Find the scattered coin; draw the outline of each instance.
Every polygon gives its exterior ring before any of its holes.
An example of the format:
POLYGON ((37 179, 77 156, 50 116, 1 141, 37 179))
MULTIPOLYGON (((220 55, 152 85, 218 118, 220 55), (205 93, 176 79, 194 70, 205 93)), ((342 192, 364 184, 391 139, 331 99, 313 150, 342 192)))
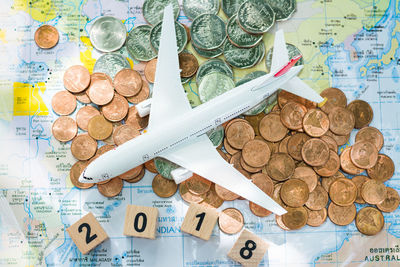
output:
POLYGON ((227 37, 228 37, 230 42, 234 45, 238 47, 245 48, 250 48, 255 46, 260 42, 262 41, 263 35, 253 35, 246 32, 241 28, 239 24, 237 19, 237 15, 236 14, 232 16, 231 16, 226 26, 227 37))
POLYGON ((283 108, 288 102, 293 101, 301 104, 305 106, 307 109, 316 108, 316 103, 305 99, 284 90, 281 90, 278 95, 277 101, 280 108, 283 108))
POLYGON ((328 144, 330 150, 331 150, 337 153, 338 151, 338 146, 336 142, 332 137, 327 135, 324 135, 319 138, 324 141, 328 144))
POLYGON ((340 178, 345 178, 345 177, 339 170, 336 174, 330 177, 323 177, 321 183, 321 184, 326 191, 329 192, 330 185, 337 179, 340 178))
POLYGON ((123 69, 130 68, 131 68, 129 62, 126 57, 123 56, 119 53, 115 52, 113 53, 107 53, 100 56, 97 60, 94 66, 93 71, 93 72, 98 73, 104 73, 106 74, 113 79, 118 72, 123 69))
POLYGON ((180 10, 179 4, 177 0, 162 0, 164 1, 156 0, 145 0, 142 7, 143 16, 148 23, 152 25, 154 25, 158 23, 163 20, 163 11, 166 6, 170 4, 172 4, 174 16, 176 20, 179 14, 180 10))
POLYGON ((373 179, 369 179, 362 185, 361 190, 361 194, 362 198, 368 203, 371 204, 378 204, 383 202, 386 198, 387 194, 387 190, 385 185, 381 182, 373 179))
POLYGON ((369 178, 365 176, 361 175, 360 175, 352 178, 352 180, 357 187, 357 196, 355 202, 360 204, 364 204, 366 203, 364 199, 362 198, 361 191, 362 186, 369 178))
POLYGON ((212 59, 206 61, 200 65, 196 75, 196 82, 198 86, 200 85, 203 78, 205 76, 208 74, 215 72, 219 72, 225 74, 231 78, 233 81, 233 71, 229 65, 224 61, 220 59, 212 59))
POLYGON ((59 34, 56 28, 50 25, 41 25, 35 32, 34 38, 35 42, 40 48, 44 49, 48 49, 52 48, 57 45, 57 44, 59 40, 59 34))
POLYGON ((154 160, 153 158, 152 160, 145 162, 144 165, 147 170, 153 173, 158 173, 158 172, 155 165, 154 160))
POLYGON ((122 174, 118 175, 119 178, 123 180, 131 180, 139 176, 141 173, 144 167, 143 165, 140 165, 133 168, 122 174))
POLYGON ((68 115, 72 113, 76 108, 77 103, 76 100, 76 96, 72 94, 67 91, 58 91, 52 98, 51 105, 54 112, 59 115, 68 115))
POLYGON ((58 140, 62 142, 66 142, 71 140, 76 136, 78 129, 76 122, 72 118, 64 116, 61 116, 55 120, 52 126, 52 133, 54 137, 58 140))
POLYGON ((194 173, 193 176, 186 181, 186 186, 187 184, 188 189, 192 194, 201 195, 207 193, 211 188, 212 182, 194 173))
POLYGON ((347 105, 347 100, 346 96, 340 89, 331 87, 326 89, 321 92, 320 96, 327 99, 327 100, 325 104, 321 107, 321 110, 326 113, 329 114, 334 107, 340 107, 345 108, 347 105))
POLYGON ((261 34, 267 32, 271 28, 275 21, 275 14, 273 10, 269 4, 265 1, 255 0, 249 0, 240 5, 238 12, 238 21, 241 27, 247 32, 253 34, 261 34))
POLYGON ((286 208, 288 212, 282 215, 282 221, 285 226, 291 230, 296 230, 301 228, 306 225, 308 218, 307 208, 301 206, 296 208, 288 207, 286 208))
POLYGON ((293 159, 301 161, 302 160, 303 160, 301 153, 304 143, 310 139, 312 138, 306 134, 302 133, 295 133, 294 135, 290 136, 287 145, 287 149, 289 154, 293 159))
POLYGON ((88 96, 93 103, 97 105, 105 105, 111 102, 114 96, 114 89, 111 83, 106 79, 95 79, 90 85, 88 96))
POLYGON ((192 44, 200 49, 207 50, 217 49, 219 47, 224 43, 226 36, 225 26, 225 22, 218 16, 214 14, 206 13, 208 14, 202 14, 196 17, 193 21, 191 25, 190 32, 192 44))
POLYGON ((267 164, 266 169, 269 176, 273 179, 277 181, 284 181, 290 178, 294 172, 295 168, 295 164, 293 160, 288 154, 282 153, 274 153, 267 164))
POLYGON ((150 89, 148 84, 147 81, 142 80, 142 87, 138 94, 131 97, 127 97, 127 99, 130 103, 137 104, 147 99, 149 99, 148 98, 150 94, 150 89))
POLYGON ((186 16, 191 20, 193 20, 198 16, 205 13, 217 14, 219 10, 219 0, 209 0, 205 1, 191 0, 184 0, 183 3, 183 10, 186 16))
POLYGON ((235 87, 234 81, 228 76, 222 73, 218 72, 213 72, 208 74, 203 77, 200 84, 198 88, 198 92, 199 96, 201 102, 204 103, 230 90, 235 87))
POLYGON ((307 202, 306 201, 305 206, 311 210, 320 210, 325 208, 328 203, 329 197, 328 198, 328 194, 325 190, 321 185, 317 185, 314 191, 310 192, 307 202))
POLYGON ((110 16, 103 16, 95 20, 93 24, 90 29, 90 40, 93 46, 98 50, 106 53, 115 51, 119 49, 124 45, 126 38, 127 33, 125 25, 118 19, 110 16))
POLYGON ((222 199, 216 194, 215 190, 215 186, 216 185, 212 184, 211 188, 206 194, 205 192, 205 197, 203 201, 200 204, 209 208, 218 208, 223 204, 224 200, 222 199))
POLYGON ((197 61, 196 57, 189 53, 188 53, 182 52, 184 53, 179 54, 179 65, 182 71, 180 72, 181 77, 192 77, 197 71, 199 67, 198 61, 197 61))
POLYGON ((370 105, 366 102, 362 100, 355 100, 350 103, 347 107, 354 115, 355 119, 355 126, 353 126, 357 129, 360 129, 370 124, 373 118, 373 111, 370 105))
POLYGON ((337 205, 342 206, 348 206, 353 204, 356 199, 357 195, 357 186, 350 179, 344 178, 339 178, 333 182, 329 188, 329 195, 332 201, 333 202, 337 205))
POLYGON ((272 0, 268 1, 275 14, 275 17, 276 21, 283 21, 287 20, 292 16, 296 9, 296 5, 297 1, 293 0, 275 0, 271 1, 272 0))
POLYGON ((140 135, 140 132, 132 126, 128 124, 124 124, 119 126, 118 126, 113 134, 113 139, 116 145, 121 145, 126 142, 140 135))
POLYGON ((160 197, 165 198, 167 198, 173 196, 176 192, 178 187, 176 183, 172 180, 167 179, 162 177, 161 175, 157 174, 153 179, 152 184, 153 192, 160 197))
POLYGON ((366 141, 371 143, 374 144, 378 151, 382 148, 384 142, 384 138, 381 132, 377 129, 373 127, 362 127, 357 133, 355 139, 355 143, 359 142, 366 141))
POLYGON ((368 169, 373 167, 376 163, 378 158, 378 152, 374 144, 366 141, 361 141, 363 142, 356 142, 352 147, 350 151, 350 158, 352 162, 356 167, 364 169, 368 169))
POLYGON ((244 224, 244 218, 242 214, 238 209, 234 208, 227 208, 223 210, 222 211, 218 218, 218 223, 219 227, 224 233, 229 234, 235 234, 239 232, 243 228, 244 224))
POLYGON ((232 123, 226 131, 226 136, 227 140, 232 147, 236 149, 243 149, 244 145, 255 137, 255 133, 252 127, 246 122, 238 121, 234 123, 232 123))
POLYGON ((193 194, 189 191, 185 180, 184 182, 180 183, 179 186, 179 192, 183 200, 189 203, 198 203, 202 202, 205 198, 205 195, 197 195, 193 194))
POLYGON ((251 166, 257 168, 257 167, 261 167, 267 164, 270 158, 270 154, 271 154, 269 147, 266 143, 260 140, 250 140, 250 141, 246 143, 243 147, 242 152, 242 157, 245 162, 251 166))
MULTIPOLYGON (((316 109, 310 109, 304 117, 303 122, 303 128, 304 130, 309 136, 314 137, 320 137, 322 136, 328 131, 329 127, 329 121, 328 117, 323 111, 316 109)), ((283 109, 289 105, 285 105, 285 106, 282 110, 283 112, 283 109)))
MULTIPOLYGON (((304 205, 307 201, 309 197, 309 190, 307 185, 304 181, 297 179, 289 179, 288 181, 284 182, 284 183, 281 188, 280 192, 280 196, 283 202, 287 205, 291 207, 300 207, 304 205)), ((284 224, 286 225, 290 228, 286 223, 284 224)))
POLYGON ((356 217, 356 226, 359 231, 363 234, 371 236, 377 234, 383 229, 384 225, 384 218, 381 212, 377 209, 373 207, 363 207, 358 213, 356 217))
POLYGON ((315 227, 317 227, 321 225, 326 221, 327 215, 327 210, 328 209, 324 208, 320 210, 307 210, 308 214, 307 225, 315 227))
POLYGON ((388 187, 387 188, 387 194, 385 200, 382 202, 377 204, 377 208, 382 211, 385 212, 391 212, 395 211, 398 207, 400 202, 400 198, 398 193, 395 189, 388 187))
POLYGON ((103 115, 96 115, 91 118, 88 123, 88 132, 90 136, 96 140, 103 140, 110 136, 112 133, 113 129, 113 125, 104 118, 103 115))
POLYGON ((352 162, 350 158, 350 155, 351 147, 346 147, 342 152, 340 155, 340 161, 341 169, 348 174, 357 175, 363 172, 363 169, 361 169, 355 166, 352 162))
POLYGON ((145 174, 145 169, 143 168, 138 176, 128 180, 123 180, 129 183, 136 183, 142 180, 145 174))
MULTIPOLYGON (((282 108, 280 116, 282 123, 288 128, 294 130, 298 130, 302 128, 303 127, 303 117, 306 115, 307 111, 306 107, 296 102, 289 102, 282 108)), ((306 127, 305 123, 304 127, 306 127)))
MULTIPOLYGON (((176 21, 174 23, 175 27, 176 41, 178 54, 182 52, 184 49, 187 43, 187 36, 185 28, 183 27, 181 23, 180 23, 176 21)), ((160 42, 162 27, 163 22, 162 24, 161 20, 159 23, 154 26, 151 30, 150 35, 150 43, 154 51, 158 52, 160 42)))
POLYGON ((89 86, 90 82, 90 74, 88 70, 83 66, 79 65, 75 65, 70 67, 65 71, 63 78, 64 87, 69 91, 72 93, 78 93, 83 91, 89 86))
POLYGON ((393 162, 391 158, 386 155, 382 154, 379 154, 378 157, 376 164, 371 168, 367 170, 368 176, 378 181, 384 182, 388 180, 393 176, 395 167, 393 162))
POLYGON ((79 182, 79 178, 84 169, 87 167, 88 163, 87 161, 77 161, 77 162, 73 164, 70 170, 70 176, 69 176, 72 183, 75 187, 82 189, 86 189, 90 188, 94 186, 94 183, 83 183, 79 182))
POLYGON ((338 135, 348 135, 353 129, 355 125, 355 117, 353 113, 349 110, 345 108, 339 107, 333 107, 328 116, 329 118, 329 123, 330 121, 329 127, 332 132, 338 135))
POLYGON ((337 225, 344 226, 349 224, 355 219, 356 215, 356 208, 354 204, 352 204, 348 206, 341 206, 337 205, 333 202, 332 201, 329 205, 328 210, 328 215, 330 219, 333 223, 337 225))
POLYGON ((140 75, 137 71, 130 69, 122 69, 115 75, 114 82, 113 84, 116 91, 121 95, 126 97, 130 97, 135 95, 138 94, 142 87, 142 79, 140 75))
POLYGON ((144 74, 148 82, 153 83, 155 82, 156 67, 157 63, 157 58, 150 60, 146 65, 144 72, 144 74))
POLYGON ((73 139, 71 145, 71 150, 72 154, 76 159, 81 160, 87 160, 94 156, 96 152, 97 148, 97 142, 87 134, 80 134, 73 139))
POLYGON ((218 196, 225 201, 232 201, 239 198, 239 195, 236 194, 232 192, 217 184, 215 184, 215 191, 218 196))
POLYGON ((250 68, 254 66, 259 63, 265 54, 265 46, 263 42, 259 42, 258 44, 253 47, 247 48, 243 48, 233 45, 230 41, 226 41, 223 46, 223 51, 226 61, 232 66, 241 69, 245 69, 250 68))
POLYGON ((149 61, 157 56, 157 55, 152 48, 150 44, 150 32, 152 27, 149 25, 140 25, 134 27, 129 33, 126 42, 126 47, 130 55, 134 58, 139 61, 149 61))
POLYGON ((276 215, 275 216, 276 224, 283 230, 288 231, 292 230, 290 229, 284 224, 282 220, 282 216, 276 215))
POLYGON ((340 159, 336 151, 330 150, 329 153, 329 158, 327 162, 323 165, 318 167, 314 167, 315 172, 319 175, 324 177, 328 177, 333 175, 339 170, 340 166, 340 159))
POLYGON ((122 191, 123 185, 123 180, 117 177, 109 180, 107 183, 103 184, 97 184, 98 191, 104 196, 107 197, 113 197, 117 195, 122 191))
POLYGON ((288 132, 288 130, 282 123, 280 119, 280 115, 276 114, 271 114, 271 113, 267 115, 260 121, 259 129, 261 136, 266 140, 272 142, 277 142, 281 140, 285 137, 288 132))
POLYGON ((85 131, 89 130, 88 129, 88 126, 89 120, 93 117, 97 115, 100 115, 100 113, 95 107, 91 106, 85 106, 81 108, 80 108, 77 113, 76 116, 76 120, 78 127, 85 131))
POLYGON ((301 153, 303 160, 308 164, 315 167, 321 166, 325 164, 326 164, 329 159, 330 154, 328 145, 323 141, 320 139, 316 138, 312 138, 305 142, 303 146, 302 145, 301 153))
POLYGON ((124 119, 128 113, 129 105, 128 101, 122 96, 116 93, 115 93, 113 98, 112 101, 105 105, 101 107, 101 110, 104 117, 108 120, 112 122, 118 122, 124 119))
POLYGON ((347 143, 350 137, 350 134, 346 135, 337 135, 333 133, 329 130, 328 130, 325 135, 330 137, 333 138, 336 142, 338 146, 341 146, 347 143))
POLYGON ((144 117, 140 117, 137 110, 135 106, 131 106, 128 110, 128 114, 126 118, 125 119, 125 123, 130 125, 134 127, 138 131, 143 129, 147 127, 149 118, 149 116, 144 117))
POLYGON ((293 174, 290 178, 297 179, 299 179, 305 182, 307 185, 309 189, 309 192, 313 192, 315 189, 318 183, 318 177, 314 170, 311 168, 307 166, 298 166, 300 167, 296 167, 293 174))

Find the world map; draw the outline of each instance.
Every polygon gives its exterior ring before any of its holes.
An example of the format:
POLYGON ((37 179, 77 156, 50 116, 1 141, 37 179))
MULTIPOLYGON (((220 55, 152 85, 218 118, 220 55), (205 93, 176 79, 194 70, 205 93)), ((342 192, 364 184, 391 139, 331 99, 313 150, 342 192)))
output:
MULTIPOLYGON (((141 8, 144 0, 45 0, 41 1, 1 0, 0 5, 0 146, 0 265, 29 266, 238 266, 226 256, 239 235, 225 235, 216 225, 208 242, 181 232, 180 227, 189 205, 177 194, 167 199, 160 198, 153 193, 151 183, 154 174, 148 173, 138 184, 125 184, 121 193, 113 198, 104 198, 95 187, 83 191, 74 187, 69 179, 69 169, 75 161, 70 151, 70 143, 60 143, 51 136, 51 124, 58 117, 51 109, 51 99, 54 94, 64 89, 62 78, 64 71, 71 65, 82 64, 92 71, 95 61, 102 54, 93 48, 88 37, 90 28, 98 17, 108 15, 121 19, 129 32, 134 26, 145 24, 141 8), (66 228, 78 220, 91 211, 111 238, 87 255, 82 255, 69 237, 66 228), (126 207, 130 204, 158 207, 159 215, 155 240, 126 237, 122 233, 126 207), (49 50, 39 49, 33 40, 35 29, 44 24, 55 25, 61 36, 57 46, 49 50)), ((306 63, 300 77, 318 92, 328 87, 337 87, 344 91, 349 102, 355 99, 366 100, 372 107, 375 115, 371 124, 384 134, 384 146, 381 152, 391 157, 395 163, 396 169, 394 176, 385 184, 400 191, 400 47, 400 6, 398 1, 378 0, 373 1, 353 0, 298 0, 295 15, 287 21, 276 23, 270 32, 263 37, 267 51, 272 47, 274 31, 284 29, 286 41, 298 47, 306 63)), ((318 228, 307 226, 297 231, 286 232, 276 225, 274 214, 262 219, 250 213, 247 201, 225 202, 219 210, 232 206, 243 212, 245 227, 265 240, 270 246, 260 266, 400 266, 400 210, 385 215, 385 227, 377 236, 367 237, 358 232, 354 223, 344 227, 337 226, 328 220, 318 228)), ((184 86, 193 107, 200 104, 195 79, 184 86)), ((252 69, 234 71, 235 82, 251 71, 266 69, 264 60, 252 69)), ((132 59, 124 48, 118 52, 127 57, 133 68, 143 71, 143 64, 132 59)), ((178 21, 189 26, 191 22, 181 10, 178 21)), ((349 142, 340 149, 354 143, 355 130, 349 142)), ((186 47, 196 55, 190 44, 186 47)), ((199 63, 205 62, 204 58, 198 57, 199 63)), ((220 9, 221 18, 227 19, 220 9)), ((357 204, 358 210, 363 206, 357 204)))

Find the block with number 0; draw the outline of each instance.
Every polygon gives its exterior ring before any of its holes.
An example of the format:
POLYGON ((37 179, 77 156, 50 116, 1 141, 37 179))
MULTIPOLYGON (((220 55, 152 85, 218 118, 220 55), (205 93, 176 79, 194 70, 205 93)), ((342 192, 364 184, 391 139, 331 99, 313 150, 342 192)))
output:
POLYGON ((181 228, 182 231, 190 234, 205 240, 209 240, 210 236, 218 218, 218 214, 217 210, 213 208, 209 208, 196 204, 192 203, 189 208, 186 214, 183 222, 181 228))
POLYGON ((72 240, 76 245, 82 254, 87 254, 93 249, 108 238, 108 236, 104 230, 96 219, 92 213, 89 213, 83 217, 75 223, 68 228, 67 227, 67 231, 70 236, 72 240))
POLYGON ((132 205, 128 205, 126 210, 126 214, 124 228, 124 235, 144 238, 155 239, 156 228, 158 215, 158 209, 153 207, 149 207, 132 205))
POLYGON ((265 241, 256 235, 245 229, 244 229, 237 240, 234 245, 231 249, 228 254, 229 257, 245 266, 258 266, 267 250, 269 246, 265 241))

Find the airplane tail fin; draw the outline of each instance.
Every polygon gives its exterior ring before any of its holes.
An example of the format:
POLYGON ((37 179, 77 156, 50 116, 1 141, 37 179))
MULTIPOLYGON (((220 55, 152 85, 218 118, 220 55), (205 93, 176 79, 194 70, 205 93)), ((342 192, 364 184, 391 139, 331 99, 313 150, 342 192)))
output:
MULTIPOLYGON (((280 30, 275 33, 275 37, 273 51, 271 68, 271 72, 274 73, 280 70, 283 66, 287 64, 289 60, 288 52, 286 47, 286 43, 284 38, 284 34, 283 30, 280 30)), ((318 94, 309 86, 307 84, 297 77, 293 78, 280 87, 282 89, 289 92, 314 102, 321 103, 325 100, 318 94)))

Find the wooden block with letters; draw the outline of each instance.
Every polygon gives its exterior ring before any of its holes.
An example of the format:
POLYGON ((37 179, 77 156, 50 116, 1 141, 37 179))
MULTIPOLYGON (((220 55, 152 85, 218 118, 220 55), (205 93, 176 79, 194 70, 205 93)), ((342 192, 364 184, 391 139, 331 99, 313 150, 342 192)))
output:
POLYGON ((126 214, 124 228, 124 232, 123 230, 124 235, 144 238, 155 239, 157 221, 158 217, 158 209, 153 207, 149 207, 133 205, 128 205, 126 210, 126 214))
POLYGON ((89 213, 83 217, 68 228, 67 227, 67 231, 71 238, 78 248, 82 254, 86 254, 96 247, 101 243, 107 239, 108 239, 108 236, 104 230, 96 219, 92 213, 89 213))
POLYGON ((234 245, 231 249, 228 254, 229 257, 245 266, 258 266, 267 250, 269 246, 265 241, 256 235, 245 229, 244 229, 237 240, 234 245))
POLYGON ((202 206, 198 204, 192 203, 189 208, 186 214, 183 222, 181 226, 182 231, 190 234, 200 238, 204 240, 209 240, 210 237, 219 215, 217 210, 213 208, 209 208, 202 206))

